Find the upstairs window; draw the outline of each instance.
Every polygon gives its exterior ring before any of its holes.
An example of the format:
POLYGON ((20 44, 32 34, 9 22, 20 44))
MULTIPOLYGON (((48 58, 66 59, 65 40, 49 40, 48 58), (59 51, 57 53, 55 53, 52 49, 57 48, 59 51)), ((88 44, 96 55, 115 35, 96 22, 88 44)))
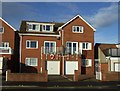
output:
POLYGON ((66 52, 69 54, 77 54, 78 52, 78 42, 67 42, 66 45, 66 52))
POLYGON ((82 43, 82 49, 85 50, 91 50, 92 49, 91 46, 92 44, 87 42, 83 42, 85 43, 82 43))
POLYGON ((26 43, 26 48, 38 48, 38 41, 32 40, 27 40, 26 43))
POLYGON ((78 33, 83 33, 83 26, 73 26, 72 29, 73 32, 78 33))
POLYGON ((28 24, 28 30, 31 31, 40 31, 39 26, 39 24, 28 24))
POLYGON ((50 41, 46 41, 44 42, 44 46, 45 50, 44 48, 44 53, 47 54, 53 53, 53 55, 56 51, 56 42, 50 41))
POLYGON ((4 28, 2 27, 0 27, 0 33, 4 33, 4 28))
POLYGON ((82 66, 85 67, 91 67, 92 65, 92 60, 90 59, 82 59, 82 66))
POLYGON ((1 45, 1 47, 9 47, 9 42, 2 42, 1 45))
POLYGON ((52 31, 53 31, 53 26, 51 25, 43 25, 43 31, 47 31, 45 32, 49 31, 47 32, 52 31))

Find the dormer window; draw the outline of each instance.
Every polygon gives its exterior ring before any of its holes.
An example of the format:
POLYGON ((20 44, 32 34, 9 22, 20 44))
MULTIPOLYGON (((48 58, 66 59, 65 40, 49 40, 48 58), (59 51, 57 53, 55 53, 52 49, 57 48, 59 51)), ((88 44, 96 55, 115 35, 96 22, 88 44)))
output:
POLYGON ((37 24, 28 24, 28 30, 31 31, 39 31, 39 25, 37 24))
POLYGON ((77 33, 83 33, 83 26, 73 26, 72 28, 72 32, 77 33))
POLYGON ((34 32, 41 32, 39 31, 44 32, 53 32, 53 28, 54 24, 42 23, 35 23, 31 22, 33 23, 29 22, 27 24, 27 31, 34 32))
POLYGON ((4 28, 2 27, 0 27, 0 33, 4 33, 4 28))
POLYGON ((47 32, 52 31, 53 31, 53 26, 51 25, 43 25, 43 31, 47 31, 45 32, 49 31, 47 32))

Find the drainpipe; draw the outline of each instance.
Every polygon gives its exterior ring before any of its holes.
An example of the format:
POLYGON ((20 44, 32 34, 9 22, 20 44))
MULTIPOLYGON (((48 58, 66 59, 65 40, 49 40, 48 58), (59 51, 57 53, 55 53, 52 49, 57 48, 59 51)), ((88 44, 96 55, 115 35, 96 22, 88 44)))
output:
MULTIPOLYGON (((64 75, 64 54, 62 52, 62 75, 64 75)), ((62 47, 64 47, 64 30, 62 28, 62 47)))
POLYGON ((45 48, 43 47, 41 47, 41 62, 40 72, 42 73, 42 51, 43 49, 42 48, 45 48))
POLYGON ((21 50, 22 44, 22 34, 20 37, 20 59, 19 70, 20 74, 21 72, 21 61, 22 57, 21 59, 22 56, 21 52, 23 51, 21 50))

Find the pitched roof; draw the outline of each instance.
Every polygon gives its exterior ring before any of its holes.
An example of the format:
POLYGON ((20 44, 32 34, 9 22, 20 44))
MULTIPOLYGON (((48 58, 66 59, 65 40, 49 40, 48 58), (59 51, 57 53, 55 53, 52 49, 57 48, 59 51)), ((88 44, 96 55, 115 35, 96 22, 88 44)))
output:
POLYGON ((1 17, 0 16, 0 20, 1 20, 5 23, 12 29, 15 31, 17 30, 13 27, 1 17))
POLYGON ((104 54, 106 55, 107 48, 108 49, 117 49, 119 48, 115 45, 119 45, 117 44, 106 44, 100 43, 96 43, 95 45, 95 51, 99 49, 96 49, 97 48, 99 47, 104 54))
POLYGON ((107 49, 113 48, 117 49, 117 45, 116 47, 117 44, 107 44, 97 43, 96 45, 103 51, 107 49))
POLYGON ((63 25, 61 27, 60 26, 58 30, 62 29, 62 28, 74 20, 79 17, 81 19, 90 27, 94 30, 92 31, 96 31, 96 29, 90 24, 81 16, 79 15, 77 15, 71 19, 63 25))

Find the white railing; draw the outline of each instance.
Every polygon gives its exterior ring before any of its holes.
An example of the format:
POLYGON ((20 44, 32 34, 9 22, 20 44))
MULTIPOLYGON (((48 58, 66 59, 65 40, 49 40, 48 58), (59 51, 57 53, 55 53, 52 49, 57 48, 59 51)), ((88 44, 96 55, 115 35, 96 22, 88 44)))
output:
POLYGON ((9 47, 0 47, 0 54, 13 54, 13 50, 9 47))

